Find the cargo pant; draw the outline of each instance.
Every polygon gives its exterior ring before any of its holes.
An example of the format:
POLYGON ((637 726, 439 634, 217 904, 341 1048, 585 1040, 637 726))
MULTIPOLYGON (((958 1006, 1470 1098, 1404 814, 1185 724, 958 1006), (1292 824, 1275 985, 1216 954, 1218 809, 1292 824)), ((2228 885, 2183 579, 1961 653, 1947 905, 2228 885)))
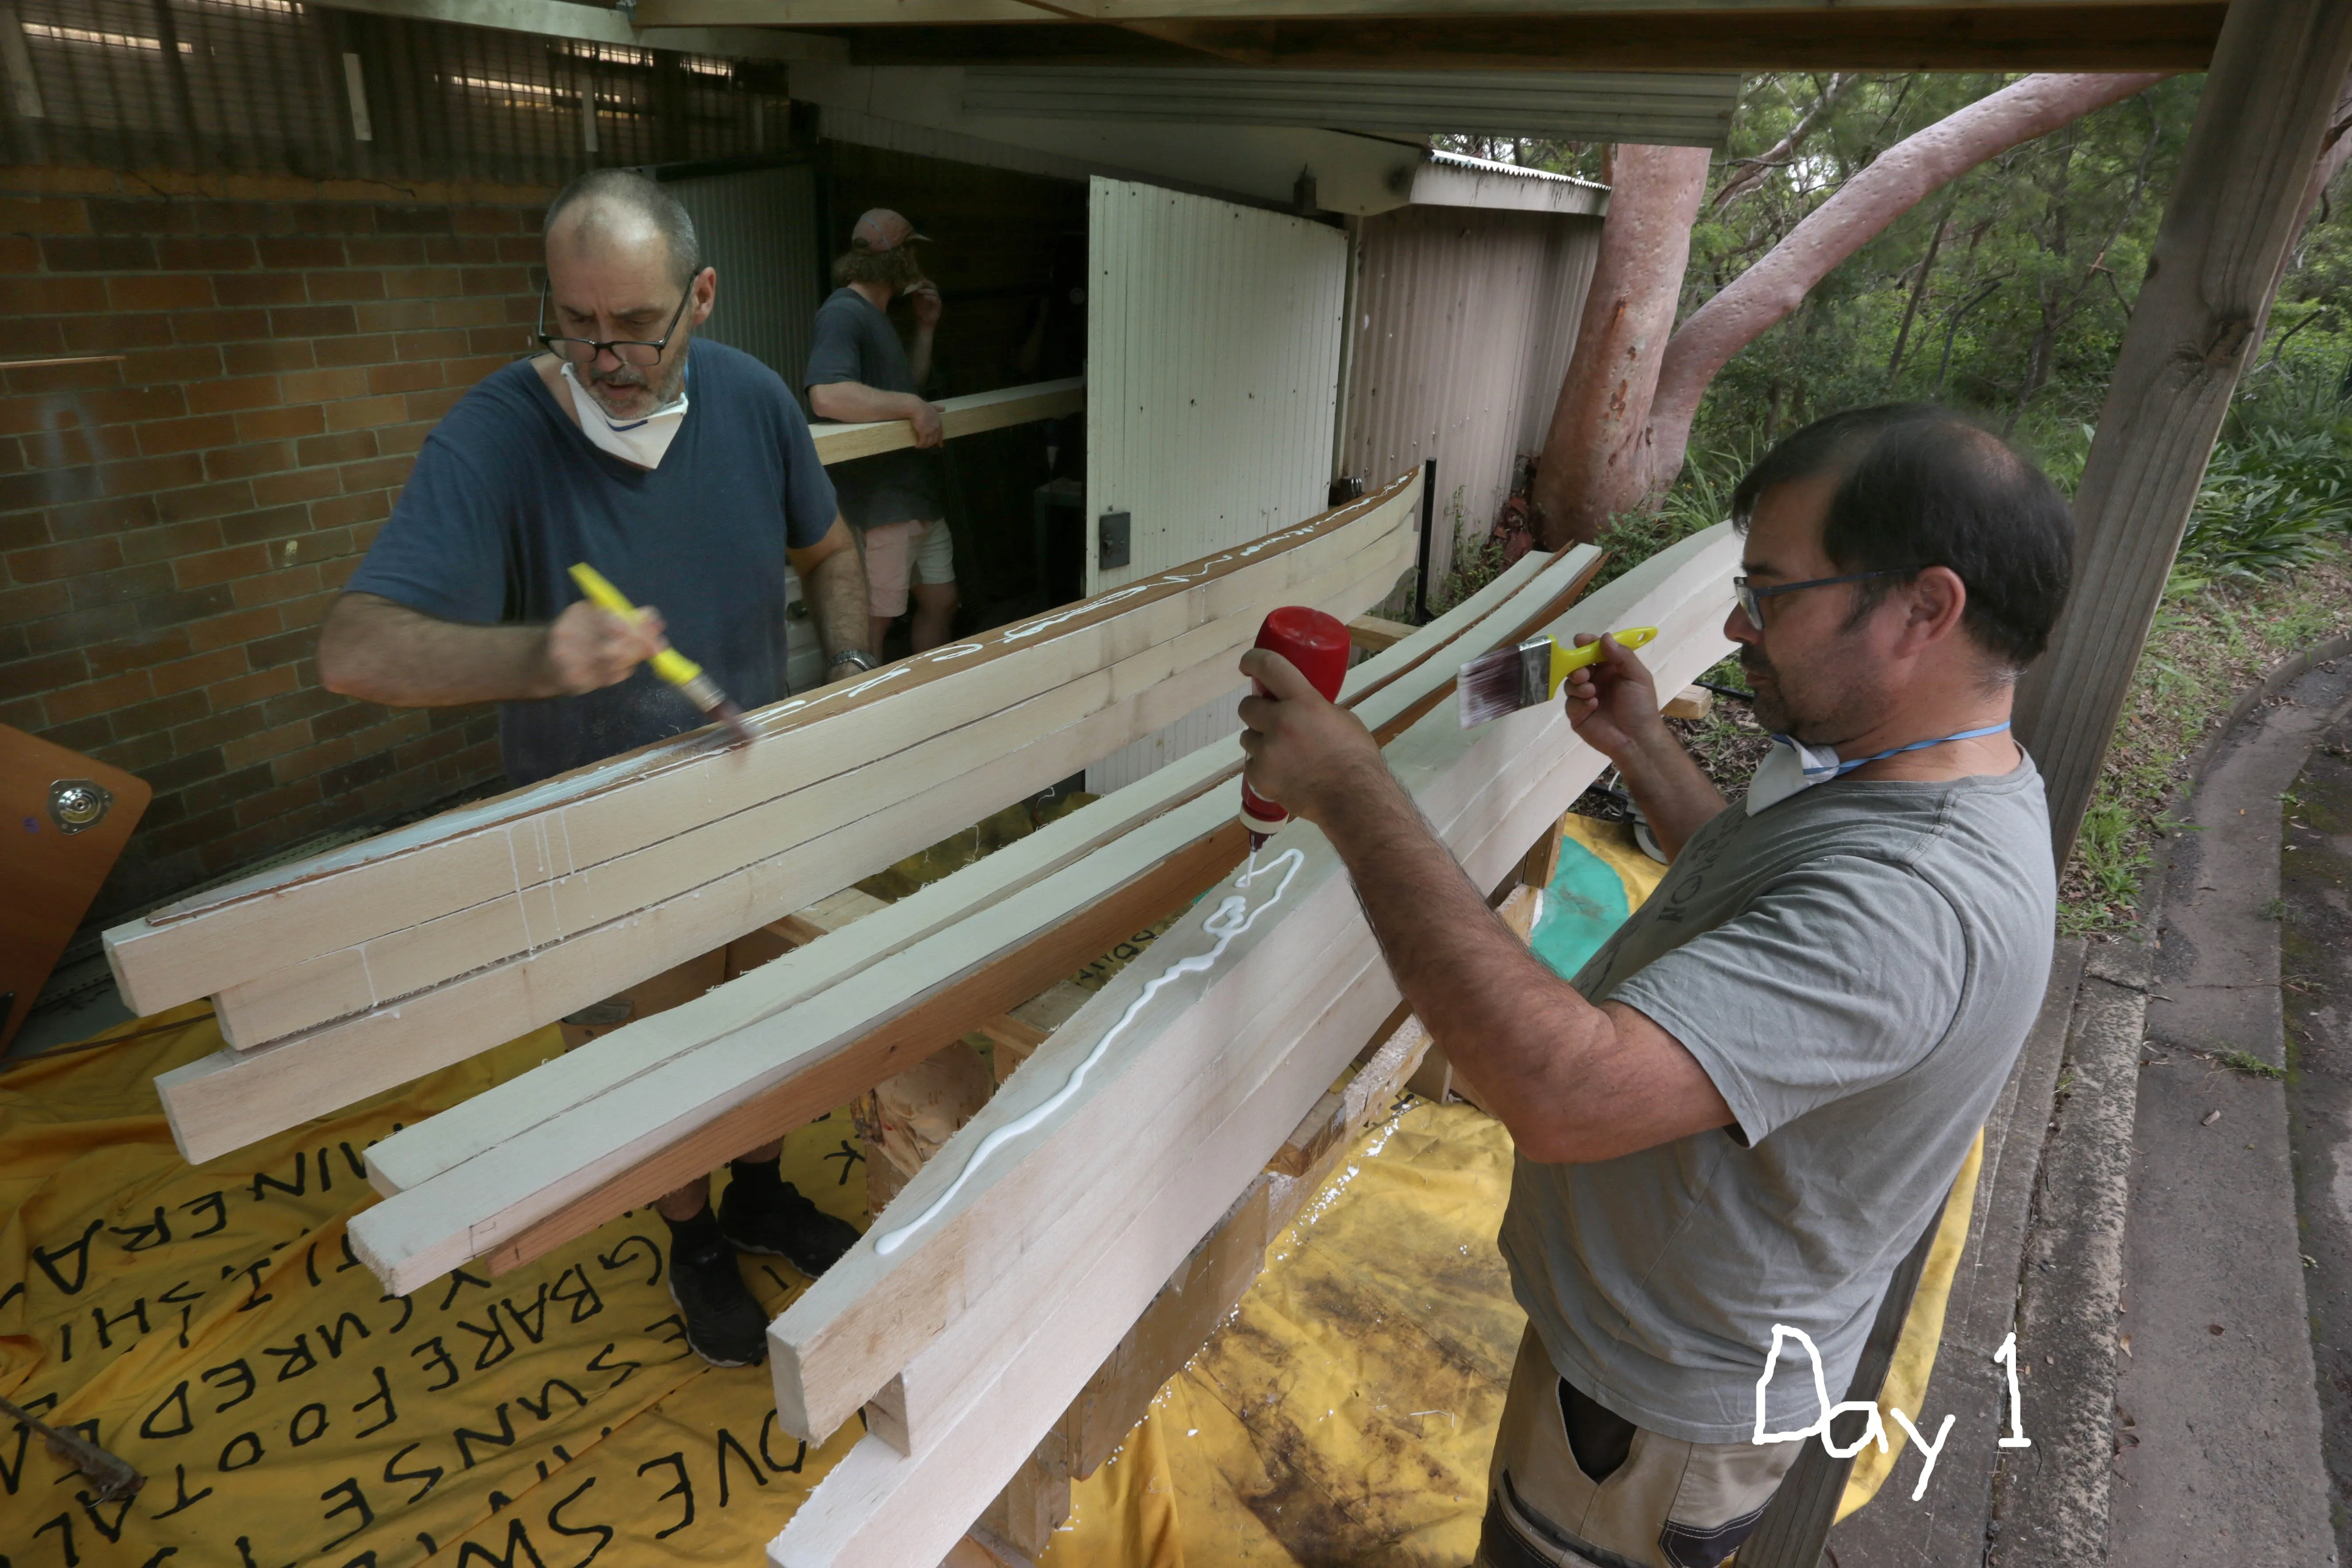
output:
POLYGON ((1640 1428, 1582 1394, 1558 1374, 1531 1327, 1525 1335, 1516 1362, 1490 1471, 1490 1494, 1476 1563, 1483 1568, 1717 1568, 1748 1536, 1803 1444, 1697 1444, 1640 1428))

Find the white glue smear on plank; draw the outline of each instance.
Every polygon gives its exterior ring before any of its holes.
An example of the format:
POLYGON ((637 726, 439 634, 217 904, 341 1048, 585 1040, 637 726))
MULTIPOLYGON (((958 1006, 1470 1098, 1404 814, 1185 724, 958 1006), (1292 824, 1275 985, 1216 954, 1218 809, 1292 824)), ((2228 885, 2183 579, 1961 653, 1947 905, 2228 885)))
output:
POLYGON ((1234 883, 1245 890, 1257 878, 1282 870, 1272 897, 1252 910, 1242 892, 1226 897, 1202 927, 1216 941, 1208 952, 1183 957, 1150 981, 1072 1071, 1067 1080, 1054 1095, 1017 1119, 990 1132, 979 1144, 951 1184, 915 1218, 877 1238, 876 1252, 886 1257, 899 1249, 913 1234, 935 1220, 994 1152, 1045 1122, 1078 1091, 1089 1071, 1107 1055, 1113 1043, 1163 988, 1185 974, 1211 970, 1235 939, 1251 929, 1258 917, 1279 903, 1304 859, 1303 852, 1293 847, 1274 858, 1261 870, 1253 863, 1234 883))

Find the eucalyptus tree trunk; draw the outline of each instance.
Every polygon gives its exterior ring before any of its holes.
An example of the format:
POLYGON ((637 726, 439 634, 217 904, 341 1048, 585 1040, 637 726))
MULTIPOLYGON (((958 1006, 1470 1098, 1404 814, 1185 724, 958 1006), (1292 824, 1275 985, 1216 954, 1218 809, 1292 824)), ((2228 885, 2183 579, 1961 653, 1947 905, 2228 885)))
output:
POLYGON ((1846 182, 1756 264, 1719 291, 1667 338, 1705 180, 1706 154, 1688 149, 1622 147, 1600 258, 1578 340, 1538 469, 1534 493, 1541 538, 1549 544, 1595 538, 1612 515, 1653 509, 1683 468, 1692 423, 1706 388, 1732 356, 1789 314, 1824 277, 1922 199, 1989 159, 2147 89, 2168 72, 2113 75, 2043 74, 2025 77, 1896 143, 1846 182))

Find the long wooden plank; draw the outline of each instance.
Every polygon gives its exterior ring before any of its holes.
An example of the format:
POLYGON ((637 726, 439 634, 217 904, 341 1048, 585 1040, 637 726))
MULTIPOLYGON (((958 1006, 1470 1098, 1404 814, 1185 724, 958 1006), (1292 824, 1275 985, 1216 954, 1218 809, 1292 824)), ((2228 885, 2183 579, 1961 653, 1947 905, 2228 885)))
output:
MULTIPOLYGON (((389 1196, 487 1151, 518 1131, 584 1103, 705 1041, 747 1026, 1006 899, 1237 773, 1243 760, 1237 741, 1230 738, 1200 750, 888 906, 852 935, 835 938, 813 952, 794 953, 656 1026, 651 1019, 567 1056, 561 1074, 534 1074, 477 1097, 373 1147, 375 1183, 389 1196)), ((1358 702, 1417 668, 1526 588, 1548 564, 1529 559, 1399 647, 1349 670, 1343 700, 1358 702)), ((1549 568, 1552 579, 1575 574, 1592 552, 1580 548, 1549 568)))
MULTIPOLYGON (((950 439, 1020 424, 1082 413, 1085 405, 1084 377, 1071 378, 949 398, 940 404, 944 438, 950 439)), ((811 431, 821 463, 829 465, 916 446, 911 425, 903 419, 874 422, 813 425, 811 431)))
MULTIPOLYGON (((680 961, 773 921, 822 893, 873 873, 984 814, 1024 796, 1195 708, 1232 683, 1231 663, 1221 658, 1150 687, 1028 746, 982 760, 878 812, 616 917, 558 943, 488 965, 427 991, 254 1050, 226 1050, 158 1077, 157 1085, 176 1141, 190 1161, 200 1162, 495 1046, 680 961)), ((1360 574, 1330 603, 1339 608, 1376 601, 1402 568, 1411 536, 1401 533, 1353 564, 1360 574)), ((1267 605, 1251 607, 1226 653, 1246 640, 1267 605)))
MULTIPOLYGON (((1282 1135, 1281 1110, 1313 1100, 1334 1041, 1347 1049, 1345 1005, 1361 993, 1379 994, 1377 952, 1360 921, 1313 958, 1309 906, 1324 899, 1344 910, 1345 877, 1326 874, 1316 894, 1268 931, 1307 926, 1222 970, 1211 990, 1238 993, 1205 1008, 1197 996, 1170 1020, 1202 1047, 1187 1061, 1171 1064, 1140 1044, 1117 1059, 1170 1076, 1208 1100, 1228 1090, 1215 1041, 1220 1026, 1260 1016, 1312 973, 1339 989, 1324 1022, 1289 1038, 1270 1071, 1205 1131, 1173 1101, 1129 1108, 1129 1117, 1069 1116, 1060 1130, 1095 1120, 1094 1135, 1123 1143, 1106 1158, 1150 1176, 1130 1183, 1081 1183, 1080 1199, 1114 1188, 1121 1202, 1102 1207, 1103 1226, 1084 1223, 1077 1204, 1047 1202, 1031 1248, 1002 1253, 970 1230, 950 1241, 951 1221, 923 1247, 961 1266, 956 1331, 932 1334, 892 1389, 913 1452, 900 1455, 881 1435, 865 1438, 808 1500, 770 1549, 771 1562, 803 1568, 933 1561, 998 1489, 1118 1337, 1197 1237, 1282 1135), (987 1318, 996 1333, 976 1338, 962 1326, 987 1318), (1135 1133, 1171 1135, 1139 1149, 1135 1133)), ((1549 709, 1519 755, 1495 768, 1475 742, 1444 768, 1449 713, 1438 714, 1391 752, 1401 776, 1432 786, 1420 797, 1451 796, 1432 819, 1481 839, 1464 858, 1474 879, 1503 872, 1599 763, 1589 754, 1563 765, 1563 719, 1549 709)), ((1722 642, 1687 606, 1661 645, 1665 663, 1713 658, 1722 642)), ((904 1213, 944 1184, 961 1151, 954 1141, 893 1206, 904 1213)), ((1727 579, 1736 547, 1715 551, 1727 579)), ((896 1305, 921 1315, 925 1304, 900 1300, 896 1305)), ((800 1303, 771 1331, 773 1344, 800 1303)), ((1503 723, 1529 727, 1526 714, 1503 723)))
MULTIPOLYGON (((1229 657, 1253 638, 1264 611, 1284 602, 1349 604, 1402 571, 1410 535, 1394 528, 1359 552, 1342 552, 1348 533, 1278 558, 1286 573, 1223 578, 1203 607, 1215 617, 1047 691, 926 738, 868 767, 830 774, 801 788, 595 865, 221 992, 215 1005, 232 1045, 243 1048, 394 1002, 514 954, 541 951, 583 931, 710 882, 760 857, 887 813, 890 807, 966 774, 976 762, 1061 738, 1063 751, 1086 750, 1106 731, 1118 735, 1114 750, 1239 683, 1229 657)), ((1086 754, 1033 789, 1098 758, 1086 754)), ((973 801, 977 814, 999 808, 1006 800, 973 801)))
MULTIPOLYGON (((1103 637, 1102 659, 1060 684, 961 721, 937 710, 911 744, 867 765, 845 770, 835 761, 808 761, 793 770, 806 782, 772 798, 688 826, 635 849, 611 853, 579 819, 593 811, 618 828, 611 800, 566 808, 560 828, 565 869, 549 864, 544 876, 514 873, 512 889, 435 920, 278 971, 218 994, 225 1032, 239 1048, 394 1001, 513 953, 532 951, 740 868, 756 856, 871 814, 962 772, 977 758, 1010 752, 1118 705, 1123 696, 1191 674, 1206 682, 1139 698, 1172 719, 1209 698, 1236 679, 1222 657, 1255 634, 1256 615, 1276 603, 1349 598, 1341 585, 1392 565, 1407 536, 1393 513, 1379 515, 1075 637, 1079 643, 1103 637), (1391 525, 1373 538, 1360 537, 1384 516, 1391 525), (1118 658, 1120 644, 1130 639, 1143 645, 1118 658)), ((632 810, 657 808, 647 788, 621 798, 632 810)), ((1076 647, 1054 650, 1065 660, 1079 652, 1076 647)), ((812 735, 810 747, 835 738, 812 735)))
POLYGON ((200 896, 108 932, 108 952, 127 1002, 150 1012, 571 875, 886 757, 1074 680, 1213 619, 1220 607, 1255 600, 1257 586, 1299 574, 1298 552, 1320 572, 1331 557, 1391 534, 1409 519, 1419 479, 1412 475, 1367 500, 1087 601, 890 665, 862 679, 771 705, 752 714, 753 743, 716 752, 701 738, 683 737, 200 896))
MULTIPOLYGON (((746 1019, 742 1000, 722 993, 608 1037, 616 1050, 709 1028, 696 1016, 740 1018, 706 1047, 667 1056, 572 1110, 488 1140, 488 1127, 512 1123, 524 1087, 511 1084, 476 1113, 468 1159, 451 1164, 447 1139, 428 1127, 395 1136, 371 1152, 377 1185, 400 1193, 354 1227, 354 1247, 390 1283, 428 1279, 470 1257, 488 1255, 497 1268, 521 1262, 676 1184, 671 1170, 707 1169, 712 1149, 752 1143, 815 1115, 1034 992, 1213 883, 1240 860, 1244 847, 1223 790, 1137 824, 1079 861, 1018 889, 1001 889, 977 916, 843 976, 857 988, 832 987, 784 1019, 781 1005, 746 1019), (442 1148, 422 1162, 403 1146, 438 1138, 442 1148), (859 1032, 882 1009, 883 1027, 859 1032)), ((1372 721, 1418 700, 1421 684, 1449 685, 1454 667, 1491 641, 1465 637, 1463 648, 1391 685, 1370 664, 1355 673, 1381 690, 1359 707, 1372 721)), ((811 997, 807 977, 783 969, 798 953, 758 973, 777 993, 811 997)), ((1557 577, 1580 574, 1584 560, 1571 557, 1512 600, 1548 600, 1557 577)), ((1119 795, 1064 820, 1076 826, 1119 795)), ((883 910, 864 930, 880 936, 883 910)), ((1012 849, 956 875, 980 871, 1012 849)))
MULTIPOLYGON (((1076 1175, 1095 1136, 1122 1142, 1129 1169, 1157 1170, 1151 1155, 1195 1119, 1229 1110, 1272 1068, 1244 1055, 1261 996, 1277 996, 1304 966, 1321 926, 1364 930, 1336 859, 1317 834, 1295 828, 1299 880, 1287 911, 1221 944, 1205 923, 1216 916, 1209 900, 1155 944, 1152 963, 1131 967, 1055 1037, 896 1201, 881 1224, 778 1321, 770 1335, 782 1419, 790 1430, 828 1433, 985 1299, 1011 1310, 993 1288, 1030 1250, 1050 1231, 1087 1233, 1133 1196, 1119 1184, 1088 1183, 1076 1175), (1216 1005, 1201 1005, 1218 987, 1195 974, 1177 978, 1143 1010, 1129 1041, 1099 1063, 1043 1126, 1021 1134, 950 1194, 974 1145, 1034 1110, 1141 995, 1150 970, 1216 950, 1214 975, 1244 974, 1216 1005), (938 1215, 886 1255, 879 1244, 935 1202, 938 1215), (1171 1028, 1195 1043, 1191 1054, 1148 1045, 1171 1028), (1128 1093, 1141 1097, 1125 1116, 1113 1111, 1128 1093)), ((1464 732, 1443 704, 1391 747, 1391 763, 1434 823, 1459 835, 1480 826, 1469 805, 1528 767, 1580 788, 1601 765, 1551 705, 1464 732)), ((1604 590, 1574 614, 1583 630, 1614 626, 1633 612, 1657 626, 1669 690, 1720 655, 1720 626, 1737 542, 1725 529, 1688 541, 1604 590)), ((1277 1141, 1312 1100, 1290 1107, 1277 1141)), ((1517 855, 1541 828, 1536 822, 1517 839, 1517 855)))

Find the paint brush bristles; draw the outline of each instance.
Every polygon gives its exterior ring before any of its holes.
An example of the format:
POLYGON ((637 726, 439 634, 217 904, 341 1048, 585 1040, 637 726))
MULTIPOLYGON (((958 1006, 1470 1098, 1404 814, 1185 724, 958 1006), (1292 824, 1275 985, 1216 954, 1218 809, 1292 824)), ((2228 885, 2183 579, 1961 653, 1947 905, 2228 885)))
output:
POLYGON ((1466 729, 1546 700, 1551 658, 1556 645, 1550 637, 1540 636, 1517 645, 1496 650, 1466 663, 1456 675, 1460 724, 1466 729))
MULTIPOLYGON (((1539 706, 1554 697, 1570 673, 1597 662, 1604 656, 1601 639, 1570 651, 1549 636, 1538 636, 1512 647, 1499 649, 1465 663, 1456 677, 1460 724, 1466 729, 1527 708, 1539 706)), ((1623 649, 1639 648, 1656 637, 1657 627, 1625 628, 1605 635, 1623 649)))

